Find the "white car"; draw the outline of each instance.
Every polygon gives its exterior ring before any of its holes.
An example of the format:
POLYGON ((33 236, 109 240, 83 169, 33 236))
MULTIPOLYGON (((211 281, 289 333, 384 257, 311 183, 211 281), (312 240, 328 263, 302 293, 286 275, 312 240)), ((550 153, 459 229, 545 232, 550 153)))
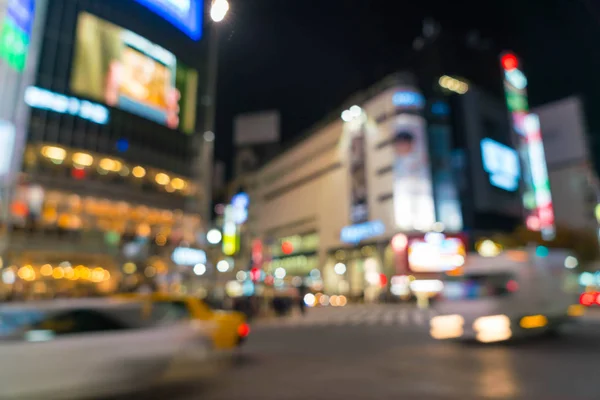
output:
POLYGON ((100 299, 85 299, 16 304, 0 307, 0 399, 7 399, 86 399, 125 393, 147 387, 158 381, 173 359, 181 352, 208 355, 209 340, 202 326, 196 323, 184 322, 156 325, 144 320, 142 310, 143 305, 135 302, 100 299))

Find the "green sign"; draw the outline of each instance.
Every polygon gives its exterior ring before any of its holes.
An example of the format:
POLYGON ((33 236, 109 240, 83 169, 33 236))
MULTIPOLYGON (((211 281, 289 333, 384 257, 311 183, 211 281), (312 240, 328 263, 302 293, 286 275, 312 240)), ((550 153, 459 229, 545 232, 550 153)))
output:
POLYGON ((5 18, 0 29, 0 59, 4 59, 10 66, 19 72, 23 71, 25 67, 29 43, 29 35, 18 27, 11 19, 5 18))

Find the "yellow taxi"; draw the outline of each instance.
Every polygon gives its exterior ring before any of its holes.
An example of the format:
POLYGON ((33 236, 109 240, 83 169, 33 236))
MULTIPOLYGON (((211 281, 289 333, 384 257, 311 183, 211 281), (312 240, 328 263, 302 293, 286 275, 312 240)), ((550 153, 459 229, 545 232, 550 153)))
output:
POLYGON ((213 310, 202 300, 189 296, 181 296, 155 293, 150 294, 127 294, 118 296, 131 299, 144 301, 144 313, 146 317, 156 320, 168 319, 173 320, 190 319, 204 321, 211 325, 210 333, 214 349, 221 350, 228 350, 236 348, 243 343, 250 333, 250 328, 243 313, 232 311, 213 310))

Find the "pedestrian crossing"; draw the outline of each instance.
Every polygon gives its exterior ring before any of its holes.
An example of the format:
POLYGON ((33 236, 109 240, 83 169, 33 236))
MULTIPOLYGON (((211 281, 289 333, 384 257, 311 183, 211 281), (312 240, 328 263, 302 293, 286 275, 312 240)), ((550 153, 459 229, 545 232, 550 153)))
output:
POLYGON ((382 326, 427 327, 431 318, 437 314, 431 309, 422 310, 413 306, 399 305, 389 305, 351 305, 344 307, 329 307, 308 309, 304 316, 298 312, 286 317, 259 320, 253 323, 253 327, 260 329, 265 328, 285 328, 331 326, 382 326))

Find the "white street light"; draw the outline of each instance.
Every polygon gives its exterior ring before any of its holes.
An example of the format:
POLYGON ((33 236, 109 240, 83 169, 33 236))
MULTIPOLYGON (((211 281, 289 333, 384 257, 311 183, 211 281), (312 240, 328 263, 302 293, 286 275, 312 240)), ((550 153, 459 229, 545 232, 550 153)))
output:
POLYGON ((356 118, 360 116, 362 114, 362 110, 360 106, 354 105, 349 110, 352 116, 352 117, 356 118))
POLYGON ((220 22, 224 19, 226 15, 229 10, 229 4, 227 0, 213 0, 210 12, 211 19, 215 22, 220 22))
POLYGON ((226 260, 222 260, 217 263, 216 267, 218 271, 223 273, 227 272, 230 268, 229 262, 226 260))
POLYGON ((352 113, 349 111, 351 110, 346 110, 342 112, 341 117, 344 122, 350 122, 353 118, 352 113))
POLYGON ((358 118, 361 117, 361 116, 363 112, 362 108, 356 105, 353 105, 353 106, 346 110, 342 112, 341 117, 344 122, 349 122, 358 118))
POLYGON ((206 236, 207 240, 210 244, 215 245, 220 243, 222 239, 222 235, 220 231, 217 229, 212 229, 210 230, 209 230, 206 236))
POLYGON ((206 272, 206 267, 204 264, 198 263, 200 264, 196 264, 193 269, 194 274, 198 276, 204 275, 206 272))
POLYGON ((346 271, 347 269, 345 264, 341 263, 337 263, 336 265, 335 263, 334 269, 335 273, 339 275, 343 275, 346 271))

